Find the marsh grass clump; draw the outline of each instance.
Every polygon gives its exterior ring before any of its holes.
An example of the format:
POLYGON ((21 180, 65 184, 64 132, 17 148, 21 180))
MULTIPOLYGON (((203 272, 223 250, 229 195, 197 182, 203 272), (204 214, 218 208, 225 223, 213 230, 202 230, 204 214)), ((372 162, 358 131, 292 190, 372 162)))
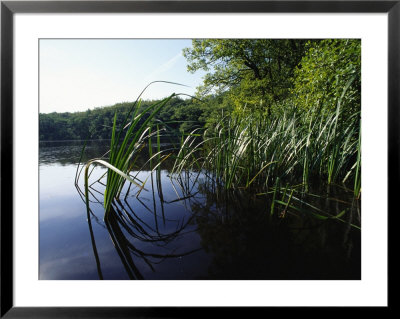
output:
POLYGON ((360 195, 361 141, 360 132, 360 112, 354 112, 350 115, 343 116, 343 100, 339 99, 335 108, 325 108, 318 106, 310 108, 306 111, 291 105, 287 105, 278 113, 267 116, 261 116, 250 112, 234 113, 229 116, 220 117, 216 124, 205 129, 199 138, 199 130, 193 131, 181 144, 181 150, 177 157, 174 169, 178 174, 185 168, 194 169, 200 167, 212 173, 218 183, 227 189, 242 188, 268 189, 276 184, 278 180, 293 185, 301 183, 307 189, 310 183, 316 180, 330 184, 339 183, 352 184, 356 198, 360 195))

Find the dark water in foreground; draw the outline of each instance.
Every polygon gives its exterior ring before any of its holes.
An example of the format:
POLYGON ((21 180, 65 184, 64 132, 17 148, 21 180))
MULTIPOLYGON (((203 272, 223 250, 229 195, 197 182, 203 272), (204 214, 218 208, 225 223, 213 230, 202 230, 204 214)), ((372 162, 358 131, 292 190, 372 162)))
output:
MULTIPOLYGON (((40 143, 40 247, 39 279, 68 279, 72 280, 105 279, 227 279, 231 280, 254 279, 361 279, 361 231, 348 223, 357 221, 359 211, 351 196, 339 188, 321 192, 317 196, 309 196, 300 200, 309 204, 301 205, 302 213, 276 204, 274 216, 270 217, 271 208, 266 195, 249 194, 243 191, 225 192, 213 189, 205 175, 194 172, 177 178, 171 177, 166 169, 156 172, 143 171, 136 176, 146 184, 139 196, 135 196, 139 188, 132 186, 127 197, 121 196, 121 201, 116 204, 107 222, 103 221, 104 210, 101 204, 95 202, 95 198, 102 202, 104 186, 100 183, 93 184, 91 190, 93 203, 91 203, 92 214, 88 220, 85 204, 74 185, 75 173, 82 145, 76 142, 40 143), (303 212, 308 209, 313 212, 325 211, 334 215, 346 210, 341 220, 331 219, 324 220, 303 212)), ((93 142, 87 146, 88 158, 98 157, 107 150, 107 143, 93 142)), ((106 170, 97 166, 90 177, 94 183, 106 170)))

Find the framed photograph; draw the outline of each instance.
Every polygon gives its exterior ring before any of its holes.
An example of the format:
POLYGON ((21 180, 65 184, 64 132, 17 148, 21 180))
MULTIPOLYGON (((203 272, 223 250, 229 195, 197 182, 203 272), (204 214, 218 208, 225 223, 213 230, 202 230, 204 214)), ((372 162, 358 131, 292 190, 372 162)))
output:
POLYGON ((389 212, 395 210, 394 185, 399 182, 399 137, 400 1, 359 1, 1 1, 1 318, 58 317, 101 318, 162 317, 186 317, 211 311, 219 315, 231 311, 258 311, 265 313, 285 307, 378 307, 389 310, 389 212))

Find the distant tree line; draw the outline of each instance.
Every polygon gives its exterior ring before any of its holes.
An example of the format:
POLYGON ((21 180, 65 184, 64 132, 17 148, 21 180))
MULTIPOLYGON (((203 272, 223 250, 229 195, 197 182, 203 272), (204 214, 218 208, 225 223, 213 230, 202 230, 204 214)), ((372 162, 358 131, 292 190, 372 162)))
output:
MULTIPOLYGON (((101 107, 83 112, 67 113, 57 113, 39 114, 39 130, 40 140, 45 141, 68 140, 103 139, 110 139, 113 125, 114 114, 117 113, 117 127, 121 126, 124 119, 134 103, 133 102, 117 103, 113 106, 101 107)), ((204 103, 195 102, 191 99, 183 99, 179 97, 175 97, 161 110, 157 117, 157 121, 162 122, 168 126, 170 132, 180 135, 180 132, 190 130, 198 126, 204 126, 210 106, 204 103)), ((153 103, 157 103, 160 100, 152 100, 150 101, 142 101, 139 111, 140 112, 153 103)))

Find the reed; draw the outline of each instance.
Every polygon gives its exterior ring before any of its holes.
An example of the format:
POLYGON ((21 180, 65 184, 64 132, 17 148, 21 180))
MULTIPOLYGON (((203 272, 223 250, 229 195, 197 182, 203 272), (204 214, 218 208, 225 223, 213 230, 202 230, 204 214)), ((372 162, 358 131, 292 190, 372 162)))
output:
POLYGON ((354 195, 359 196, 360 174, 360 112, 355 112, 350 115, 343 116, 343 100, 339 99, 337 106, 333 109, 318 106, 311 108, 307 111, 301 111, 296 107, 292 105, 285 106, 280 112, 269 116, 261 116, 248 112, 221 117, 216 125, 205 129, 202 133, 202 138, 197 137, 201 132, 197 129, 187 136, 181 146, 181 151, 176 160, 174 167, 174 172, 181 173, 183 169, 193 169, 200 167, 210 172, 215 178, 217 182, 227 189, 244 188, 250 188, 267 189, 275 184, 279 178, 283 183, 293 184, 303 184, 307 191, 310 183, 315 180, 323 181, 329 184, 338 183, 354 184, 354 195))

